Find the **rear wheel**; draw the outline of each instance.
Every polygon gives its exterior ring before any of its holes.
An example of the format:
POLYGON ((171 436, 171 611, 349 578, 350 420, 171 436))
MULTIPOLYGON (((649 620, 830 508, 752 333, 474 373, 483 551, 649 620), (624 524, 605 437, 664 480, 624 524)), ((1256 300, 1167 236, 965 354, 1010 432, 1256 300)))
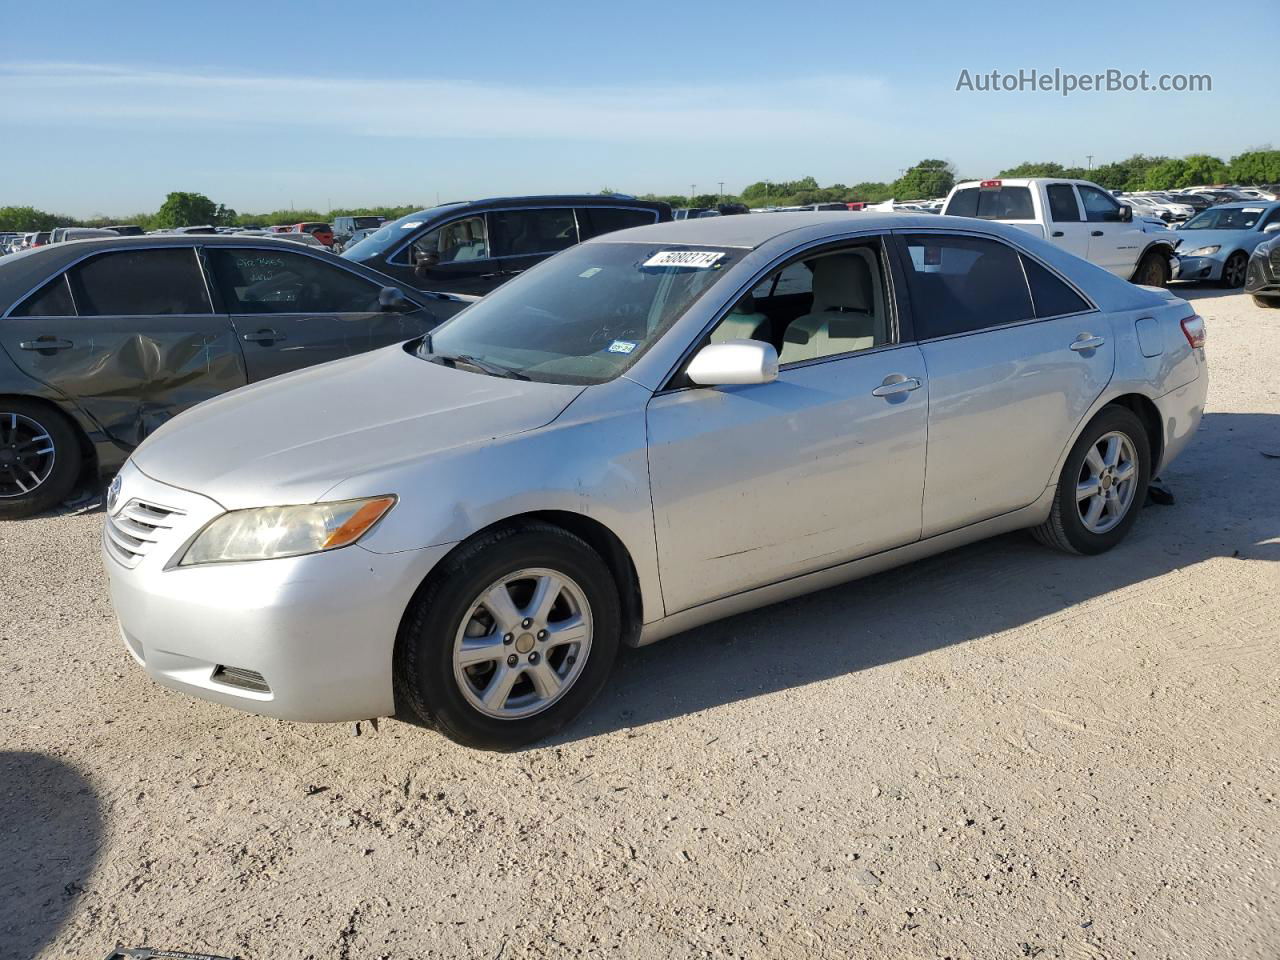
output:
POLYGON ((1280 297, 1268 297, 1253 295, 1253 301, 1256 306, 1264 308, 1280 308, 1280 297))
POLYGON ((72 491, 82 465, 80 447, 74 430, 61 413, 40 403, 18 398, 0 398, 0 519, 13 519, 31 516, 62 502, 72 491))
POLYGON ((1133 282, 1142 285, 1165 287, 1171 278, 1171 271, 1166 257, 1154 251, 1150 251, 1143 257, 1133 282))
POLYGON ((1236 251, 1229 256, 1225 262, 1219 284, 1222 288, 1237 289, 1244 285, 1247 269, 1247 257, 1242 251, 1236 251))
POLYGON ((579 714, 603 687, 618 651, 622 631, 617 589, 603 560, 586 542, 561 528, 543 523, 497 529, 460 549, 411 605, 397 642, 395 676, 397 710, 466 746, 508 751, 549 736, 579 714))
POLYGON ((1106 408, 1091 422, 1072 449, 1062 470, 1050 517, 1031 532, 1044 544, 1067 552, 1090 555, 1106 552, 1120 542, 1132 526, 1145 499, 1151 471, 1149 440, 1142 422, 1128 409, 1116 406, 1106 408))

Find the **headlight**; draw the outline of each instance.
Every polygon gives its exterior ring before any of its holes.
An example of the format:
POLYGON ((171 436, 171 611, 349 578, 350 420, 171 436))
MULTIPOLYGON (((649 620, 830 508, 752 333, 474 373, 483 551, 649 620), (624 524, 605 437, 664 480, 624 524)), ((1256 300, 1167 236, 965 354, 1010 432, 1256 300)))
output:
POLYGON ((181 566, 205 563, 259 560, 297 556, 340 548, 355 543, 389 511, 397 500, 393 495, 372 498, 306 505, 268 507, 233 511, 216 518, 201 531, 180 561, 181 566))
POLYGON ((1180 255, 1185 256, 1208 256, 1220 251, 1220 245, 1210 245, 1191 250, 1180 255))

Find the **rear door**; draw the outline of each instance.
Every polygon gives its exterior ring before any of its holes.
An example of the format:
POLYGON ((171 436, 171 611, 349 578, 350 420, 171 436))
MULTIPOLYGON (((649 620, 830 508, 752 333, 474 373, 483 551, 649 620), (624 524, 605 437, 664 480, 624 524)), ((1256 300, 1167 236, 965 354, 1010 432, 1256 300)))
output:
POLYGON ((23 372, 68 396, 115 441, 133 447, 157 427, 186 408, 246 383, 245 361, 227 316, 214 313, 195 248, 187 246, 120 250, 94 254, 60 274, 18 306, 0 324, 0 342, 23 372))
POLYGON ((928 444, 922 534, 925 538, 1015 510, 1033 503, 1053 480, 1052 471, 1074 430, 1111 378, 1115 356, 1109 322, 1077 290, 1041 263, 990 237, 915 231, 900 237, 914 330, 920 342, 929 381, 928 444))
POLYGON ((1090 243, 1090 225, 1085 221, 1074 184, 1064 183, 1047 183, 1044 188, 1045 204, 1048 222, 1049 239, 1056 245, 1083 259, 1088 259, 1090 243))
POLYGON ((378 303, 381 286, 343 267, 334 258, 274 248, 284 244, 274 244, 272 248, 211 246, 204 250, 215 290, 231 319, 242 345, 250 383, 298 369, 414 338, 434 326, 435 319, 420 307, 406 313, 383 311, 378 303))

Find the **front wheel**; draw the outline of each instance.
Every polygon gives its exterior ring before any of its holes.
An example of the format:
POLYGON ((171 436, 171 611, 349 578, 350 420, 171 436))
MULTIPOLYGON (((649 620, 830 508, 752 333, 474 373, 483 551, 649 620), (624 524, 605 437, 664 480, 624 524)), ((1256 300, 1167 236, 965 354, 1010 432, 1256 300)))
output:
POLYGON ((1237 251, 1229 256, 1225 262, 1219 283, 1221 287, 1229 289, 1236 289, 1244 286, 1247 270, 1247 258, 1243 252, 1237 251))
POLYGON ((1044 544, 1070 553, 1090 555, 1102 553, 1118 544, 1129 532, 1145 499, 1151 471, 1150 446, 1144 426, 1135 414, 1125 407, 1106 407, 1088 426, 1071 450, 1061 473, 1050 517, 1031 532, 1044 544))
POLYGON ((1152 250, 1144 256, 1136 273, 1134 282, 1140 285, 1166 287, 1171 277, 1171 271, 1166 257, 1152 250))
POLYGON ((617 587, 601 557, 584 541, 561 528, 543 523, 497 529, 460 548, 410 607, 397 640, 395 678, 397 709, 461 744, 484 749, 512 750, 549 736, 579 714, 604 686, 617 654, 622 630, 617 587))
POLYGON ((75 432, 62 414, 42 404, 21 398, 0 399, 0 519, 15 519, 30 516, 50 508, 64 500, 72 491, 82 466, 82 456, 75 432))

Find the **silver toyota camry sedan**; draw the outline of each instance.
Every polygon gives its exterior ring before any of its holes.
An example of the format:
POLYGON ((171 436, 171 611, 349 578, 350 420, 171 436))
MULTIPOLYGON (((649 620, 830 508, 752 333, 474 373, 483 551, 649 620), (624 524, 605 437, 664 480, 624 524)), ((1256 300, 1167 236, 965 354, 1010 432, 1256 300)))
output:
POLYGON ((575 246, 536 266, 420 339, 276 378, 205 402, 161 427, 139 447, 109 488, 103 552, 125 645, 159 683, 223 704, 296 721, 339 721, 400 714, 470 746, 508 750, 546 736, 577 715, 603 687, 621 645, 645 645, 697 625, 1022 527, 1054 548, 1088 556, 1118 545, 1138 518, 1149 481, 1185 447, 1198 426, 1207 390, 1203 320, 1171 293, 1134 286, 1025 232, 993 223, 936 216, 800 213, 690 220, 626 230, 575 246))

